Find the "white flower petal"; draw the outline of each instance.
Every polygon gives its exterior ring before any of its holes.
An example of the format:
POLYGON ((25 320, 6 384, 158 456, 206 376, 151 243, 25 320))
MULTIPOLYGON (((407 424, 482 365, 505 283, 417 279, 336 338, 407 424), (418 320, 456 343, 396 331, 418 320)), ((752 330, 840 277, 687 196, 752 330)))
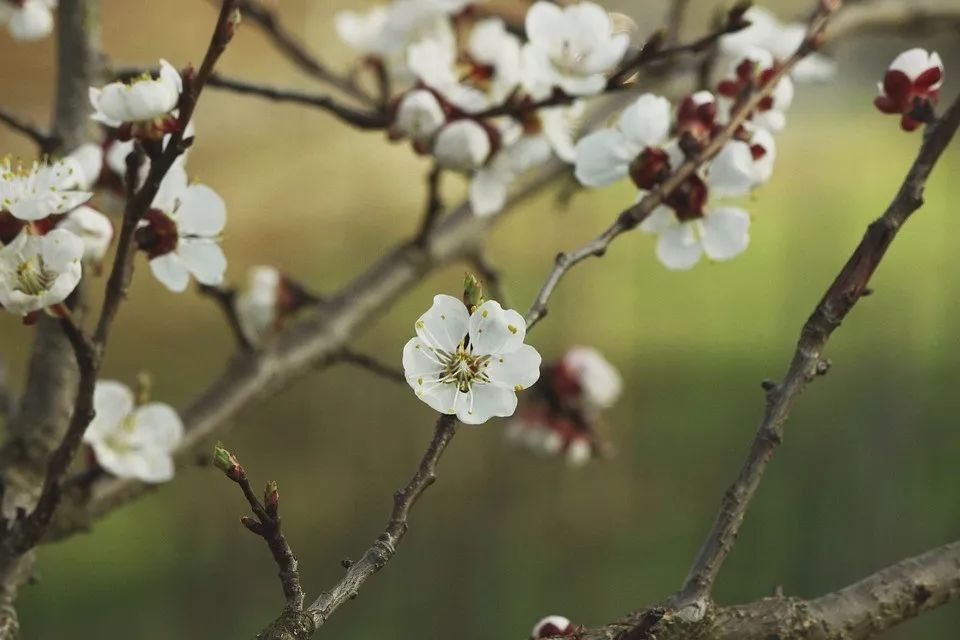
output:
POLYGON ((127 386, 119 382, 110 380, 100 380, 96 382, 94 393, 94 403, 95 417, 87 428, 83 438, 84 442, 92 443, 102 439, 121 425, 134 408, 134 399, 133 394, 127 386))
POLYGON ((469 320, 469 333, 472 350, 475 355, 490 354, 505 354, 514 352, 522 346, 525 337, 526 327, 523 317, 516 311, 502 308, 497 301, 489 300, 475 310, 469 320))
POLYGON ((171 291, 179 293, 185 291, 189 282, 189 273, 177 253, 173 252, 150 259, 149 263, 151 271, 155 277, 171 291))
POLYGON ((207 285, 217 285, 222 284, 227 265, 227 260, 219 244, 212 240, 201 238, 185 238, 181 237, 176 250, 184 266, 200 283, 207 285))
POLYGON ((605 129, 588 135, 580 139, 575 148, 575 177, 584 185, 594 187, 606 186, 628 175, 630 164, 642 150, 618 129, 605 129))
POLYGON ((708 257, 714 260, 727 260, 734 257, 746 249, 749 243, 749 237, 750 215, 745 211, 735 207, 722 207, 709 211, 702 221, 702 241, 704 250, 708 257))
POLYGON ((641 96, 633 103, 623 111, 618 121, 618 127, 637 147, 641 148, 660 145, 668 136, 671 124, 671 103, 665 98, 648 93, 641 96))
POLYGON ((685 223, 664 230, 659 236, 656 248, 656 254, 661 263, 671 270, 687 270, 691 268, 699 261, 702 251, 701 245, 696 239, 692 223, 685 223))
POLYGON ((511 389, 489 384, 475 384, 469 394, 460 394, 457 399, 456 408, 457 417, 463 423, 473 425, 485 423, 492 417, 508 417, 515 412, 517 405, 517 394, 511 389))
POLYGON ((180 205, 176 212, 176 220, 178 231, 181 235, 194 235, 206 237, 216 236, 222 232, 226 223, 226 206, 222 198, 212 189, 206 185, 196 184, 186 188, 180 196, 180 205))
POLYGON ((541 357, 535 348, 529 345, 522 345, 521 347, 511 352, 492 356, 485 371, 493 384, 503 386, 517 391, 531 387, 539 379, 540 373, 541 357))
POLYGON ((468 333, 470 326, 470 319, 468 311, 462 301, 448 295, 440 294, 435 296, 432 307, 420 317, 416 323, 416 333, 427 345, 451 353, 455 351, 458 345, 468 333))

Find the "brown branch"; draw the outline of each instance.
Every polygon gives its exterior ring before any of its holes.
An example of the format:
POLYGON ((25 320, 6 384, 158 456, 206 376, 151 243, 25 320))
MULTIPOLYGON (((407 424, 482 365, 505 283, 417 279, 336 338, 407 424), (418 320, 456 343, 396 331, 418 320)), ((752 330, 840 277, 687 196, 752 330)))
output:
POLYGON ((330 96, 323 94, 313 94, 293 89, 280 88, 239 79, 215 75, 209 79, 209 86, 232 91, 242 95, 253 95, 269 99, 276 102, 287 102, 315 107, 328 112, 343 121, 358 128, 372 130, 385 129, 390 123, 390 118, 385 112, 379 111, 370 112, 350 107, 340 103, 330 96))
POLYGON ((209 298, 215 302, 221 311, 228 325, 237 347, 244 352, 252 350, 253 346, 243 330, 235 305, 237 294, 236 289, 229 287, 204 285, 200 284, 197 290, 202 296, 209 298))
POLYGON ((348 349, 344 349, 330 360, 333 362, 350 364, 366 370, 370 372, 393 382, 405 382, 406 379, 403 371, 397 368, 379 361, 371 356, 348 349))
POLYGON ((651 191, 639 202, 620 213, 615 222, 593 240, 574 250, 558 254, 553 268, 548 275, 526 316, 528 330, 546 315, 548 302, 560 280, 572 267, 589 258, 603 256, 610 245, 618 236, 637 227, 668 196, 679 187, 705 163, 716 156, 763 100, 773 92, 780 80, 788 75, 796 64, 812 51, 817 41, 822 35, 832 13, 829 9, 821 8, 811 20, 807 36, 797 52, 782 64, 766 84, 754 90, 741 101, 722 130, 697 154, 689 158, 660 185, 651 191))
POLYGON ((733 546, 748 506, 758 487, 766 468, 783 436, 784 426, 793 403, 809 382, 824 372, 827 364, 822 355, 828 339, 864 293, 873 274, 902 225, 923 203, 922 194, 928 177, 960 125, 960 95, 940 120, 929 126, 917 157, 898 192, 884 214, 869 226, 863 238, 804 326, 792 361, 780 384, 768 385, 766 409, 757 434, 737 479, 725 493, 715 522, 675 600, 678 605, 699 604, 708 598, 719 570, 733 546))
POLYGON ((245 517, 240 520, 248 530, 262 538, 267 545, 280 571, 279 576, 286 603, 286 609, 292 612, 303 611, 305 595, 301 585, 297 558, 281 530, 281 519, 279 513, 279 491, 276 482, 269 482, 266 486, 263 502, 257 497, 250 484, 246 471, 235 456, 218 445, 214 454, 214 463, 233 481, 241 488, 255 518, 245 517))
POLYGON ((831 25, 831 36, 834 42, 840 43, 864 35, 891 33, 898 34, 933 33, 960 29, 960 5, 952 0, 919 0, 907 2, 903 0, 871 0, 853 4, 844 10, 831 25))
POLYGON ((10 385, 9 376, 9 368, 7 362, 4 358, 0 357, 0 418, 9 420, 13 416, 15 401, 14 391, 10 385))
POLYGON ((43 153, 48 153, 58 146, 59 142, 57 138, 38 127, 17 116, 6 109, 0 108, 0 121, 6 124, 11 129, 26 136, 36 144, 43 153))
POLYGON ((239 0, 238 6, 245 18, 258 25, 272 41, 277 48, 297 66, 311 76, 342 91, 346 94, 369 106, 376 106, 378 101, 359 86, 353 77, 336 73, 329 69, 307 50, 305 45, 283 26, 274 12, 266 8, 256 0, 239 0))
POLYGON ((455 416, 441 415, 437 420, 433 436, 420 462, 417 470, 406 486, 394 494, 394 505, 387 526, 359 560, 348 567, 345 575, 333 588, 323 593, 308 607, 307 612, 311 617, 316 628, 321 627, 340 606, 357 595, 359 589, 369 577, 384 567, 394 554, 398 545, 407 531, 409 515, 421 495, 435 481, 437 465, 441 456, 455 434, 457 423, 455 416))
POLYGON ((578 637, 582 640, 692 640, 768 640, 775 638, 786 640, 865 640, 919 615, 960 598, 960 542, 954 542, 897 563, 837 591, 810 600, 779 596, 733 606, 712 606, 708 616, 698 619, 690 619, 664 607, 651 607, 606 626, 585 631, 578 637))
POLYGON ((690 0, 671 0, 669 4, 666 22, 666 27, 667 33, 666 40, 669 44, 673 44, 679 41, 682 32, 690 2, 690 0))
POLYGON ((443 210, 443 204, 440 193, 443 170, 438 163, 434 163, 427 177, 427 192, 425 209, 420 228, 415 240, 416 244, 422 245, 428 241, 430 234, 443 210))

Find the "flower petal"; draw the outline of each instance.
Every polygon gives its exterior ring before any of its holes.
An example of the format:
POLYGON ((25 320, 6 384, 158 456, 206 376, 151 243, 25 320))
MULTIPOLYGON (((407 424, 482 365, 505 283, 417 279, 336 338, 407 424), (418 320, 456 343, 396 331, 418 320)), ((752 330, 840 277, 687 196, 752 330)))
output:
POLYGON ((135 414, 134 429, 134 438, 149 448, 154 448, 164 452, 171 452, 183 438, 184 426, 177 412, 168 405, 160 403, 149 403, 138 408, 135 414))
POLYGON ((119 382, 110 380, 101 380, 96 383, 94 394, 94 404, 95 416, 88 427, 83 437, 84 442, 96 442, 117 429, 134 408, 134 398, 130 389, 125 385, 119 382))
POLYGON ((598 187, 608 185, 628 175, 630 163, 635 159, 642 149, 617 129, 605 129, 588 135, 579 140, 575 148, 575 176, 584 186, 598 187))
POLYGON ((185 267, 200 283, 207 285, 218 285, 222 283, 227 265, 227 260, 219 244, 215 241, 203 238, 181 238, 177 247, 176 251, 185 267))
POLYGON ((512 353, 520 348, 523 344, 526 328, 524 318, 516 311, 503 309, 497 301, 489 300, 482 305, 470 316, 469 325, 470 344, 475 355, 512 353))
POLYGON ((700 259, 702 248, 695 236, 692 223, 685 223, 665 230, 659 235, 656 251, 657 258, 670 270, 687 270, 693 267, 700 259))
POLYGON ((704 250, 708 257, 715 260, 726 260, 734 257, 746 249, 749 243, 749 237, 750 215, 745 211, 735 207, 723 207, 709 211, 702 221, 702 241, 704 250))
POLYGON ((463 423, 473 425, 485 423, 492 417, 508 417, 515 412, 517 405, 517 396, 513 389, 487 384, 475 384, 468 394, 460 394, 456 403, 456 411, 458 419, 463 423))
POLYGON ((189 282, 189 273, 180 258, 176 253, 169 253, 164 255, 151 259, 149 263, 151 271, 156 278, 170 290, 174 292, 181 292, 185 291, 189 282))
POLYGON ((503 386, 517 391, 531 387, 539 379, 540 373, 541 357, 535 348, 530 345, 523 345, 513 352, 496 355, 491 358, 485 372, 493 384, 503 386))
POLYGON ((434 302, 430 309, 421 316, 416 323, 416 333, 428 346, 448 352, 454 352, 460 342, 467 334, 470 327, 470 319, 469 314, 463 302, 449 295, 439 294, 434 297, 434 302))
POLYGON ((641 96, 632 104, 623 111, 618 121, 618 128, 639 148, 659 145, 664 141, 669 133, 671 122, 671 103, 665 98, 648 93, 641 96))

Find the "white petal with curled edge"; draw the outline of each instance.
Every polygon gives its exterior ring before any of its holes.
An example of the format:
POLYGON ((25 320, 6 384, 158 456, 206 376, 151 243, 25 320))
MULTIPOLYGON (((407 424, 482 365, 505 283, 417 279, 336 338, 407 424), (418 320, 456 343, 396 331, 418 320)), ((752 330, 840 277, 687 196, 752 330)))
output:
POLYGON ((181 238, 176 251, 187 270, 201 283, 207 285, 217 285, 222 284, 227 265, 227 260, 219 244, 212 240, 201 238, 181 238))
POLYGON ((661 144, 669 134, 671 122, 671 103, 665 98, 648 93, 641 96, 632 104, 623 111, 618 121, 618 128, 638 147, 655 146, 661 144))
POLYGON ((474 425, 485 423, 492 417, 507 417, 513 415, 517 406, 517 395, 512 389, 489 384, 473 384, 470 394, 461 394, 457 404, 457 417, 462 423, 474 425))
POLYGON ((91 443, 101 440, 119 427, 134 408, 134 397, 130 389, 125 385, 119 382, 110 380, 101 380, 96 382, 94 393, 94 404, 95 416, 85 432, 83 438, 84 442, 91 443))
POLYGON ((149 263, 152 272, 155 277, 171 291, 179 293, 185 291, 189 282, 189 273, 180 258, 176 253, 171 252, 167 254, 153 258, 149 263))
POLYGON ((469 191, 469 198, 472 212, 479 217, 488 217, 502 210, 506 202, 508 187, 513 177, 511 173, 493 168, 482 168, 475 173, 471 181, 469 191))
POLYGON ((671 270, 687 270, 691 268, 699 261, 702 251, 700 243, 696 239, 692 223, 685 223, 664 230, 659 236, 656 248, 656 254, 661 263, 671 270))
POLYGON ((134 419, 134 436, 138 442, 143 442, 150 448, 155 448, 165 452, 171 452, 183 438, 184 430, 184 425, 176 411, 168 405, 161 403, 150 403, 139 407, 136 411, 134 419))
POLYGON ((512 353, 522 346, 525 336, 526 326, 523 317, 516 311, 502 308, 497 301, 490 300, 478 307, 471 316, 469 322, 469 332, 472 349, 475 355, 512 353))
POLYGON ((195 184, 187 187, 180 196, 180 205, 176 212, 176 221, 180 235, 215 236, 221 233, 225 227, 227 214, 225 202, 212 188, 201 184, 195 184))
POLYGON ((723 207, 709 211, 702 221, 702 241, 704 250, 708 257, 714 260, 727 260, 736 256, 746 249, 749 243, 749 237, 750 215, 745 211, 735 207, 723 207))
POLYGON ((175 474, 175 466, 172 457, 164 451, 155 449, 147 449, 136 455, 135 477, 141 481, 150 484, 157 484, 171 481, 175 474))
POLYGON ((617 129, 606 129, 589 134, 579 140, 575 148, 575 177, 585 186, 597 187, 606 186, 628 175, 630 164, 642 150, 617 129))
POLYGON ((532 386, 539 379, 540 373, 541 357, 535 348, 529 345, 523 345, 518 349, 510 353, 493 355, 484 371, 492 383, 516 390, 526 389, 532 386))
POLYGON ((459 343, 468 333, 470 326, 470 317, 465 305, 461 300, 445 294, 439 294, 434 297, 433 306, 419 318, 415 325, 417 335, 429 346, 451 353, 455 351, 459 343))

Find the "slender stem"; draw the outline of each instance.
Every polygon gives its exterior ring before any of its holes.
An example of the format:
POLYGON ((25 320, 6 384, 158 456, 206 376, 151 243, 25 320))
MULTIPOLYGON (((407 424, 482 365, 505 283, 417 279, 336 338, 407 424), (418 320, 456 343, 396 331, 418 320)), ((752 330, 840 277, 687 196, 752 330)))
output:
POLYGON ((701 605, 708 598, 720 569, 733 546, 749 504, 782 437, 788 414, 797 398, 810 381, 825 372, 827 364, 822 355, 828 339, 865 292, 870 279, 902 225, 922 204, 924 186, 933 168, 953 138, 960 123, 960 95, 941 118, 929 127, 917 157, 898 192, 884 214, 870 225, 862 239, 803 327, 798 345, 789 368, 780 383, 768 386, 766 409, 755 438, 737 478, 724 495, 714 524, 698 554, 683 585, 674 600, 678 606, 701 605))
POLYGON ((4 123, 12 130, 24 135, 35 143, 40 148, 41 152, 46 153, 51 151, 58 145, 58 140, 45 131, 21 118, 6 109, 0 108, 0 122, 4 123))
POLYGON ((234 288, 217 286, 201 285, 197 288, 200 294, 211 299, 217 304, 226 320, 237 347, 242 351, 252 351, 253 346, 243 330, 236 307, 237 292, 234 288))
POLYGON ((427 177, 427 193, 425 210, 419 231, 416 238, 416 243, 421 246, 425 244, 429 238, 430 234, 443 210, 443 203, 440 194, 441 181, 443 170, 436 162, 432 167, 427 177))
POLYGON ((361 353, 348 349, 344 349, 332 359, 335 362, 341 362, 357 366, 383 378, 393 382, 404 382, 406 378, 402 370, 382 362, 366 354, 361 353))

